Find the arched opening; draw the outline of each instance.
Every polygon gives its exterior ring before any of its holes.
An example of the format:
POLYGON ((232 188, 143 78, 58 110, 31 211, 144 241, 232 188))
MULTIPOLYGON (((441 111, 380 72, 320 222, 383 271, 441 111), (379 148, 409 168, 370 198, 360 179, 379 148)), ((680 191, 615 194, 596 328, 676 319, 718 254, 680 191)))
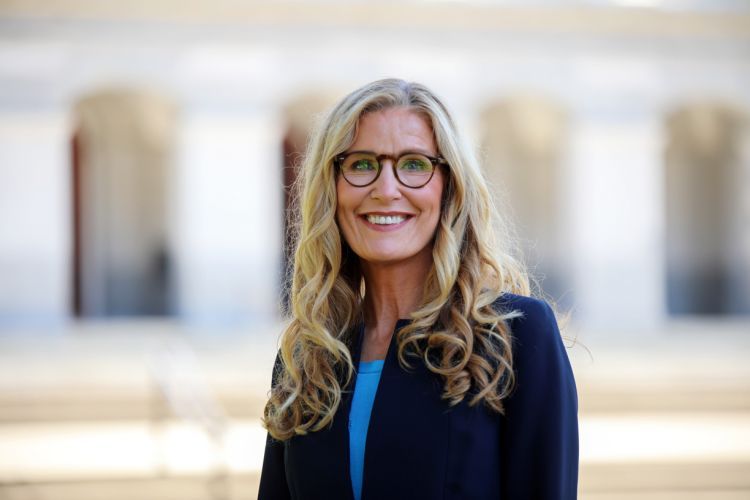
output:
POLYGON ((557 300, 561 299, 568 288, 568 278, 561 264, 562 247, 560 230, 562 222, 561 209, 561 167, 566 128, 566 115, 561 107, 545 99, 528 96, 517 96, 504 99, 486 108, 481 116, 483 161, 487 177, 496 196, 501 210, 509 210, 522 243, 522 249, 532 271, 546 294, 557 300))
POLYGON ((73 239, 73 315, 83 317, 166 315, 171 313, 172 291, 170 273, 171 254, 168 231, 168 185, 176 115, 175 105, 160 96, 141 91, 123 90, 103 90, 81 98, 74 109, 75 129, 72 139, 73 239))
POLYGON ((668 142, 665 157, 666 217, 666 277, 668 310, 670 314, 733 314, 750 312, 750 247, 747 236, 750 232, 750 211, 746 205, 750 195, 750 177, 747 148, 747 119, 738 111, 723 105, 704 102, 684 106, 670 113, 666 120, 668 142))

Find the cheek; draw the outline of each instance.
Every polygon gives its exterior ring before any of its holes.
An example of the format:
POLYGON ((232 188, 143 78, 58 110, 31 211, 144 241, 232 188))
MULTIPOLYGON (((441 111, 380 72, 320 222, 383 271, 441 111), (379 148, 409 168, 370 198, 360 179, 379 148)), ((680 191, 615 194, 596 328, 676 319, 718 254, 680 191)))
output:
POLYGON ((337 200, 336 205, 336 214, 337 222, 341 223, 340 218, 343 212, 346 205, 346 195, 345 191, 341 185, 341 179, 337 180, 336 189, 337 200))
POLYGON ((421 210, 423 216, 420 229, 419 230, 423 237, 434 237, 440 222, 441 214, 441 191, 436 190, 429 193, 423 193, 426 195, 419 200, 414 200, 415 205, 421 210))
POLYGON ((443 182, 441 177, 439 184, 438 182, 435 188, 430 194, 429 201, 429 205, 431 208, 432 213, 430 218, 431 228, 434 236, 438 228, 442 214, 444 190, 443 182))
POLYGON ((434 236, 437 232, 440 221, 441 216, 441 212, 438 205, 438 208, 431 219, 431 234, 434 236))
POLYGON ((435 220, 439 220, 442 211, 444 192, 444 185, 442 175, 435 184, 432 190, 429 194, 429 198, 427 202, 426 202, 434 213, 435 220))
POLYGON ((336 222, 341 232, 346 236, 351 225, 351 217, 353 217, 354 208, 355 208, 354 198, 345 182, 341 178, 337 182, 336 222))

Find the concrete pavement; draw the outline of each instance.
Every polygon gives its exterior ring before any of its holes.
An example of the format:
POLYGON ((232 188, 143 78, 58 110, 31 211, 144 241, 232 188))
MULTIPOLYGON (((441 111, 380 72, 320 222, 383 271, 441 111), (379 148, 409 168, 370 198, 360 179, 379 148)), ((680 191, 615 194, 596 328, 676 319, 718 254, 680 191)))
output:
MULTIPOLYGON (((108 499, 131 498, 254 498, 265 436, 258 420, 268 388, 279 325, 241 328, 189 328, 170 321, 129 321, 94 323, 72 323, 53 332, 0 331, 0 498, 108 499)), ((660 332, 565 332, 582 343, 568 349, 579 387, 581 443, 581 499, 612 500, 623 498, 750 498, 750 362, 750 335, 741 323, 674 323, 660 332)))

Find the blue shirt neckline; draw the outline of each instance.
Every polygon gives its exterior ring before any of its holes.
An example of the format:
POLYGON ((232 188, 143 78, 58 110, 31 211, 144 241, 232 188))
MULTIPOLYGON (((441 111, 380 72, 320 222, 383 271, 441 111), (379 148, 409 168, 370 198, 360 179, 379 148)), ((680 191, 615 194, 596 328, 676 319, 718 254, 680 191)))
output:
POLYGON ((385 359, 378 359, 380 360, 366 361, 359 361, 359 373, 378 373, 382 371, 384 365, 385 359))

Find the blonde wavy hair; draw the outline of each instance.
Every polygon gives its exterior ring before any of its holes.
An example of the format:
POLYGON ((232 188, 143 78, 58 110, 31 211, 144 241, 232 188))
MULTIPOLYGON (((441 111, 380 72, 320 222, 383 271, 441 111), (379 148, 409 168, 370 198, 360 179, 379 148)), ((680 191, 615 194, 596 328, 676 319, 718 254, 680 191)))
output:
POLYGON ((426 86, 397 79, 383 79, 364 86, 349 94, 332 109, 311 139, 301 170, 297 208, 295 248, 290 295, 290 321, 282 335, 271 394, 264 411, 263 425, 275 439, 282 440, 322 429, 331 423, 354 372, 351 351, 354 345, 355 327, 361 320, 365 286, 358 259, 343 238, 336 221, 336 170, 332 161, 354 142, 362 115, 392 107, 407 107, 425 116, 432 127, 440 154, 448 163, 441 213, 433 244, 434 265, 425 281, 422 305, 411 314, 412 322, 398 331, 398 362, 406 368, 411 367, 408 358, 419 361, 444 381, 442 397, 452 406, 466 399, 471 406, 481 403, 499 413, 504 413, 502 401, 513 388, 512 346, 508 320, 518 313, 494 310, 493 304, 503 292, 531 295, 529 276, 520 260, 514 258, 507 227, 501 223, 476 159, 461 139, 454 122, 443 103, 426 86))

